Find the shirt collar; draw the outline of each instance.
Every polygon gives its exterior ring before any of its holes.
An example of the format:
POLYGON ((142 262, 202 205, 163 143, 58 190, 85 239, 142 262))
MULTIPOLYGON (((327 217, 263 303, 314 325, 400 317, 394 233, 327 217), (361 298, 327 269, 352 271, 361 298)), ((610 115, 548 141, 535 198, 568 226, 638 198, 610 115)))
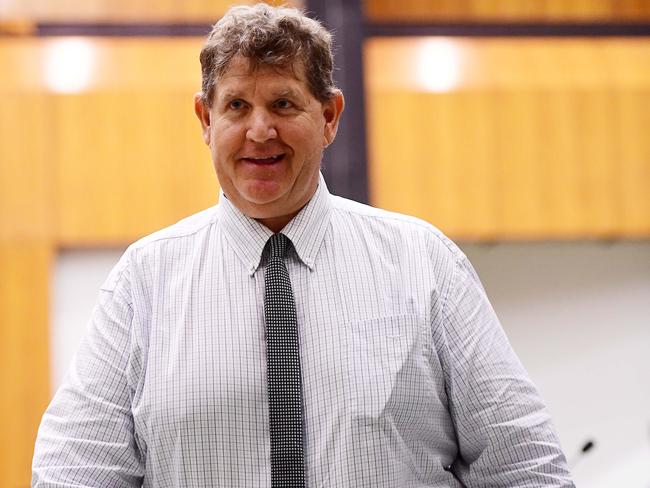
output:
MULTIPOLYGON (((323 177, 321 173, 317 190, 308 203, 301 210, 285 227, 281 232, 291 240, 298 257, 309 269, 313 270, 316 257, 330 222, 331 204, 330 195, 323 177)), ((261 264, 264 247, 268 239, 272 235, 272 231, 257 221, 245 215, 220 191, 218 210, 219 214, 219 220, 223 222, 223 227, 227 238, 239 258, 245 265, 250 277, 254 274, 261 264)))

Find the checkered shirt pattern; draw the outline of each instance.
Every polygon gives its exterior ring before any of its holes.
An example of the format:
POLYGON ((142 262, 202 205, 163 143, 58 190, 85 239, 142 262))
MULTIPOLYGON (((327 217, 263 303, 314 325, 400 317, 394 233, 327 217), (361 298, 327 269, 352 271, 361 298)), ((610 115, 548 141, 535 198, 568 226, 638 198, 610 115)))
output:
MULTIPOLYGON (((414 218, 380 210, 330 195, 322 178, 316 194, 282 231, 293 243, 285 261, 295 297, 301 364, 305 486, 314 488, 537 487, 573 487, 561 449, 543 401, 510 346, 474 270, 461 251, 432 225, 414 218)), ((272 232, 240 212, 222 195, 218 205, 132 244, 103 285, 85 337, 60 388, 42 418, 33 459, 32 487, 144 487, 169 488, 202 487, 245 488, 271 486, 271 465, 264 305, 264 247, 272 232)))

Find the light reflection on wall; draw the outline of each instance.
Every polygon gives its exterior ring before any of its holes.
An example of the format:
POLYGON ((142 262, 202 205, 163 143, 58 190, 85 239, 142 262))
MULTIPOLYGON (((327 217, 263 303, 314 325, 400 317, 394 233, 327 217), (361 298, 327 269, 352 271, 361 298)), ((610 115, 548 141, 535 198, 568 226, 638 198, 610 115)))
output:
POLYGON ((460 65, 461 61, 460 50, 455 42, 445 38, 428 38, 423 40, 419 43, 416 66, 416 78, 419 85, 426 91, 439 92, 446 92, 455 89, 459 83, 460 79, 460 65))
POLYGON ((421 92, 444 93, 459 90, 474 82, 477 70, 474 65, 477 61, 474 55, 476 48, 471 40, 447 37, 419 37, 405 38, 377 37, 366 40, 364 50, 366 74, 366 88, 369 93, 377 91, 393 92, 395 90, 406 90, 410 92, 421 92))
POLYGON ((63 38, 49 41, 44 53, 44 79, 46 85, 51 92, 68 94, 82 92, 90 86, 94 79, 97 52, 90 41, 79 38, 63 38))

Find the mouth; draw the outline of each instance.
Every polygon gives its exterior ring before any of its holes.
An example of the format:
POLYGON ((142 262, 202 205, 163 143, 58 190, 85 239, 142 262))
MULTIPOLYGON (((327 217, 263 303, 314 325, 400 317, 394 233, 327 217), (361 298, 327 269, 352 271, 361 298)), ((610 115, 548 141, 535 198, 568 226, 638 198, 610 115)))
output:
POLYGON ((282 153, 281 154, 265 156, 257 157, 251 157, 253 156, 246 157, 242 157, 241 160, 249 163, 261 165, 270 165, 278 162, 284 159, 285 155, 286 154, 282 153))

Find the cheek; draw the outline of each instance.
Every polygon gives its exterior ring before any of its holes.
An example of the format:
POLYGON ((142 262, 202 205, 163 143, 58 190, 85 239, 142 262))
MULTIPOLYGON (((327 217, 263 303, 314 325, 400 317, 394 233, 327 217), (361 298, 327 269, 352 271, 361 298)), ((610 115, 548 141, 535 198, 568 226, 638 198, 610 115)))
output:
POLYGON ((324 133, 324 125, 311 120, 308 124, 298 124, 285 128, 288 130, 285 132, 287 142, 291 141, 294 148, 300 148, 301 152, 308 156, 318 152, 323 149, 324 133))
POLYGON ((216 125, 211 128, 211 134, 209 146, 214 160, 218 158, 221 160, 231 157, 234 152, 238 149, 240 142, 240 138, 237 131, 232 128, 228 128, 216 125))

